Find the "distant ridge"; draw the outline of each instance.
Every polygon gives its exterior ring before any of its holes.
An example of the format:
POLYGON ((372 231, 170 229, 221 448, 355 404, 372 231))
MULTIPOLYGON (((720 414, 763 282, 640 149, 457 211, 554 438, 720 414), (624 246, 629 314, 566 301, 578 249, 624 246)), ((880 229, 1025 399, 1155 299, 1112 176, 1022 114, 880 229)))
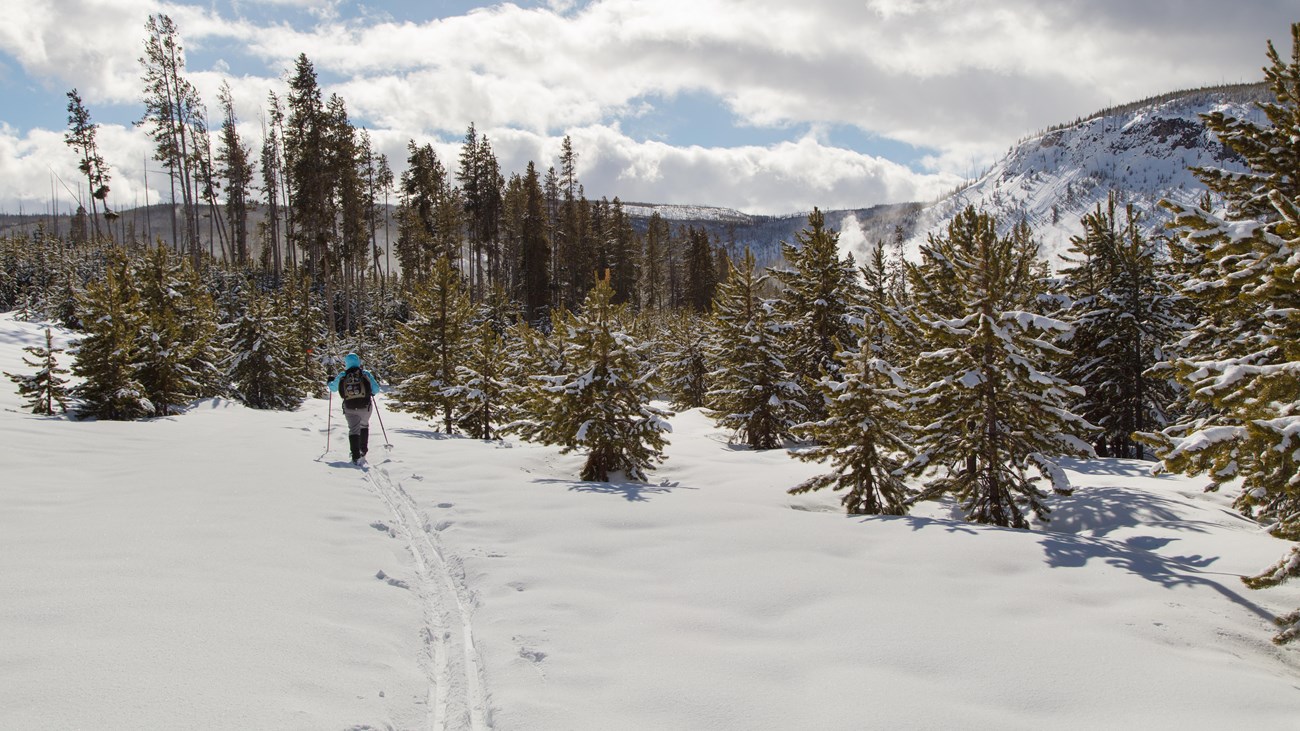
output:
MULTIPOLYGON (((1255 104, 1272 98, 1263 82, 1209 87, 1169 93, 1112 107, 1021 141, 981 177, 932 205, 924 206, 903 223, 903 253, 911 255, 930 234, 942 233, 955 215, 969 205, 994 214, 1004 229, 1025 220, 1033 229, 1048 260, 1055 263, 1082 229, 1079 219, 1105 202, 1113 190, 1122 204, 1133 204, 1148 237, 1162 235, 1169 216, 1158 204, 1163 199, 1194 204, 1207 190, 1188 168, 1206 166, 1244 170, 1244 163, 1206 129, 1202 115, 1218 110, 1265 125, 1268 121, 1255 104)), ((889 231, 870 229, 864 235, 873 240, 889 240, 889 231)))

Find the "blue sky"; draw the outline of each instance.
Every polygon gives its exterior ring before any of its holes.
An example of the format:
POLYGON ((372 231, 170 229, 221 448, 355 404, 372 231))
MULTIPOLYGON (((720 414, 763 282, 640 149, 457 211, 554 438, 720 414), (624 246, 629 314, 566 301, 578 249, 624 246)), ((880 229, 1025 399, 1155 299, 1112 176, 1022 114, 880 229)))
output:
POLYGON ((550 166, 566 133, 573 137, 587 193, 635 200, 722 205, 763 214, 933 199, 1034 131, 1115 104, 1176 89, 1260 78, 1266 39, 1288 42, 1288 26, 1296 17, 1294 0, 1256 0, 1224 13, 1218 0, 1064 3, 934 0, 523 0, 495 5, 460 1, 244 0, 30 0, 6 11, 9 22, 0 27, 0 210, 44 206, 50 169, 75 177, 75 164, 62 145, 67 89, 77 87, 101 128, 101 147, 117 171, 112 191, 126 201, 139 196, 147 139, 131 122, 140 116, 138 64, 148 14, 167 13, 181 28, 191 77, 215 117, 216 89, 224 79, 233 89, 244 133, 255 144, 268 91, 282 92, 284 72, 300 52, 310 57, 327 92, 342 95, 356 124, 366 127, 400 170, 407 140, 432 143, 449 160, 470 122, 491 138, 506 170, 522 170, 529 159, 550 166))

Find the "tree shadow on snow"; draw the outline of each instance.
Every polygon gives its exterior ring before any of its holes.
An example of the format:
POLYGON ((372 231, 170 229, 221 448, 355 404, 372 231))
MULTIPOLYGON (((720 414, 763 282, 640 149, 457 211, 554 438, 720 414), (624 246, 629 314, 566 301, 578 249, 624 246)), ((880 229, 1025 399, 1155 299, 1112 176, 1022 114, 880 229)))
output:
MULTIPOLYGON (((448 434, 444 432, 432 430, 415 429, 404 427, 394 429, 393 433, 416 438, 421 439, 440 441, 445 440, 459 440, 470 439, 464 435, 454 434, 448 434)), ((374 430, 372 426, 372 435, 374 430)))
POLYGON ((910 527, 913 532, 929 528, 942 528, 949 533, 961 533, 976 535, 983 530, 987 530, 991 527, 959 520, 932 518, 909 515, 905 516, 866 516, 864 522, 874 520, 897 520, 902 521, 910 527))
MULTIPOLYGON (((35 325, 40 330, 32 331, 23 331, 19 330, 11 331, 0 331, 0 344, 44 347, 44 325, 35 325)), ((68 356, 66 354, 58 356, 61 366, 67 362, 68 356)), ((55 347, 60 347, 56 339, 55 347)))
POLYGON ((1083 459, 1063 458, 1058 460, 1058 464, 1065 469, 1085 475, 1111 475, 1160 479, 1174 479, 1175 475, 1153 475, 1152 470, 1158 466, 1158 462, 1133 459, 1105 458, 1083 459))
POLYGON ((1166 506, 1174 503, 1158 496, 1129 493, 1118 489, 1096 488, 1080 499, 1064 502, 1059 497, 1049 526, 1029 531, 943 519, 912 516, 847 516, 862 521, 903 521, 915 531, 936 528, 973 535, 989 532, 1013 531, 1038 535, 1049 568, 1084 568, 1091 561, 1099 561, 1166 588, 1205 586, 1270 623, 1274 615, 1230 588, 1238 583, 1239 575, 1205 571, 1218 560, 1219 556, 1163 556, 1154 552, 1179 539, 1165 536, 1132 536, 1122 541, 1100 537, 1106 532, 1122 527, 1145 525, 1199 532, 1205 529, 1180 517, 1166 506), (1104 526, 1097 537, 1075 535, 1059 521, 1070 516, 1078 522, 1104 526), (1145 516, 1126 514, 1125 508, 1132 512, 1143 511, 1145 516), (1109 491, 1109 498, 1094 493, 1109 491))
POLYGON ((533 483, 544 483, 568 485, 568 489, 573 492, 619 496, 630 502, 647 502, 655 495, 665 494, 684 489, 697 489, 683 486, 679 483, 666 481, 656 484, 624 480, 612 480, 608 482, 593 482, 538 478, 533 483))
POLYGON ((1090 532, 1093 537, 1103 537, 1114 531, 1126 528, 1149 527, 1206 534, 1206 521, 1189 521, 1177 509, 1180 503, 1160 495, 1140 490, 1132 490, 1120 487, 1086 487, 1077 489, 1072 496, 1056 496, 1051 503, 1050 521, 1041 527, 1045 532, 1075 534, 1090 532))
MULTIPOLYGON (((1091 561, 1096 560, 1167 588, 1188 587, 1203 587, 1214 590, 1230 601, 1254 613, 1266 621, 1272 621, 1272 614, 1202 571, 1216 561, 1219 557, 1205 557, 1201 555, 1165 557, 1150 551, 1161 539, 1150 537, 1135 537, 1123 542, 1062 534, 1045 534, 1040 543, 1043 547, 1047 564, 1053 568, 1083 568, 1091 561)), ((1236 574, 1216 574, 1236 580, 1236 574)))

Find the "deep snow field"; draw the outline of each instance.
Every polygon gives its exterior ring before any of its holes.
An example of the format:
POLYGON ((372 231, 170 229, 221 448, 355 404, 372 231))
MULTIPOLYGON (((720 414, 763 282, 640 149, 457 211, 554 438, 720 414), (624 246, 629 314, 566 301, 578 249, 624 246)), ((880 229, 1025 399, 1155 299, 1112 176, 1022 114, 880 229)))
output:
MULTIPOLYGON (((11 382, 0 380, 0 729, 497 729, 1296 728, 1300 714, 1300 649, 1271 646, 1270 616, 1300 607, 1300 585, 1252 593, 1238 579, 1280 558, 1290 547, 1229 510, 1230 495, 1204 495, 1199 479, 1150 476, 1150 464, 1118 459, 1074 463, 1075 496, 1058 500, 1051 525, 1028 532, 965 524, 936 503, 909 517, 845 517, 833 492, 791 498, 785 490, 819 470, 777 451, 738 450, 698 411, 676 415, 668 460, 647 484, 579 482, 580 456, 512 440, 487 443, 442 435, 406 414, 381 410, 391 451, 374 419, 370 468, 351 467, 338 413, 326 448, 327 402, 312 399, 295 412, 259 412, 222 400, 202 401, 181 417, 134 423, 84 422, 26 414, 11 382)), ((24 373, 21 347, 43 342, 42 327, 0 316, 0 370, 24 373)))

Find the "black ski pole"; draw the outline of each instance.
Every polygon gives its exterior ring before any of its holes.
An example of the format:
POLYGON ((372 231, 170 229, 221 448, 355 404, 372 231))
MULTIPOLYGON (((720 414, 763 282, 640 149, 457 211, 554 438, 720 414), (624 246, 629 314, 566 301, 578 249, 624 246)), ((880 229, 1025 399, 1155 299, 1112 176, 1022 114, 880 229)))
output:
POLYGON ((330 435, 332 424, 332 391, 329 392, 327 408, 327 440, 325 452, 327 455, 330 445, 330 435))
POLYGON ((375 407, 375 414, 379 421, 381 428, 381 433, 383 434, 385 441, 385 448, 391 450, 392 446, 388 439, 384 426, 377 399, 373 398, 371 400, 375 407))

